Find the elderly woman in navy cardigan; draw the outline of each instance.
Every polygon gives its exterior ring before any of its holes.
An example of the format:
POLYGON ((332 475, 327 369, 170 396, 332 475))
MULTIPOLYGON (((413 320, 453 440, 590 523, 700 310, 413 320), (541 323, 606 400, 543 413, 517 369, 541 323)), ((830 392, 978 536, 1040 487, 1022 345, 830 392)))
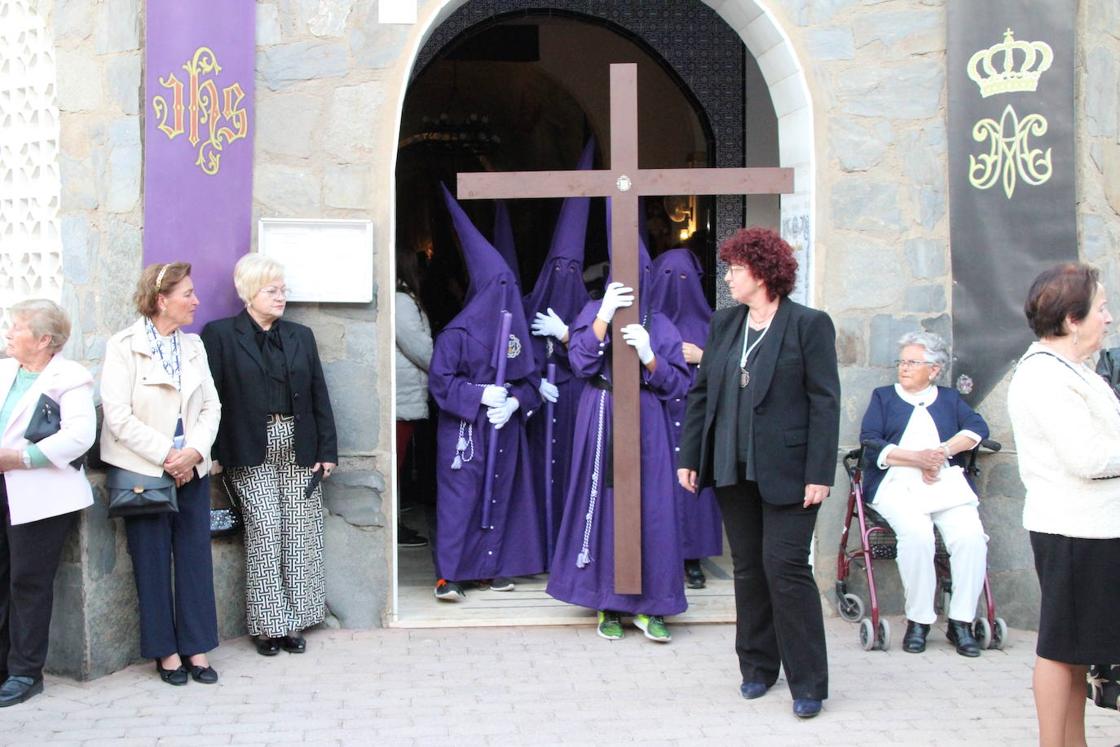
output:
POLYGON ((898 384, 876 388, 862 422, 864 498, 873 502, 874 509, 889 522, 897 537, 897 561, 905 593, 907 626, 902 649, 913 654, 923 652, 930 627, 935 621, 934 596, 936 587, 934 525, 939 529, 950 555, 953 591, 950 605, 947 636, 962 656, 976 657, 981 649, 971 630, 986 571, 987 537, 979 520, 977 496, 963 469, 964 455, 990 434, 983 418, 968 406, 954 389, 934 385, 950 359, 945 342, 935 334, 922 332, 904 335, 899 342, 898 384))

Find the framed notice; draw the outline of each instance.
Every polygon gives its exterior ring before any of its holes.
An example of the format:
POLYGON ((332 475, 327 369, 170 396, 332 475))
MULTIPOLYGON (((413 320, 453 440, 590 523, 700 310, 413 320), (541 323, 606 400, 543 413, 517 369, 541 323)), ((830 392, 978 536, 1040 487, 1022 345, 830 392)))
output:
POLYGON ((285 267, 285 283, 290 290, 289 300, 295 302, 348 303, 370 303, 373 299, 373 228, 370 220, 316 219, 285 219, 263 218, 259 221, 258 244, 260 253, 280 262, 285 267))

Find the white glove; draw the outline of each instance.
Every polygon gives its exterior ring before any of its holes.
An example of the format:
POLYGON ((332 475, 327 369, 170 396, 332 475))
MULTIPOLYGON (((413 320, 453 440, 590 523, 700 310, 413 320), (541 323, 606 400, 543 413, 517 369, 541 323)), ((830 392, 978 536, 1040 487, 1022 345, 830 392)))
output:
POLYGON ((511 396, 506 399, 504 404, 487 409, 487 416, 491 424, 497 429, 501 429, 509 420, 513 414, 519 407, 519 402, 516 397, 511 396))
POLYGON ((560 317, 556 314, 552 308, 547 308, 547 315, 537 312, 531 326, 531 331, 534 336, 550 336, 562 341, 568 334, 568 328, 560 317))
POLYGON ((633 289, 618 282, 612 282, 606 288, 597 317, 605 323, 609 325, 616 311, 620 308, 630 307, 634 301, 634 293, 633 289))
POLYGON ((540 381, 539 391, 543 399, 551 403, 555 403, 558 401, 559 393, 558 387, 554 384, 549 382, 544 377, 540 381))
POLYGON ((649 333, 641 324, 630 324, 622 329, 622 335, 624 340, 627 344, 635 349, 639 359, 643 365, 647 365, 654 360, 654 354, 651 347, 649 333))
POLYGON ((507 401, 508 394, 506 389, 501 386, 492 384, 484 387, 481 399, 481 404, 491 408, 501 406, 507 401))

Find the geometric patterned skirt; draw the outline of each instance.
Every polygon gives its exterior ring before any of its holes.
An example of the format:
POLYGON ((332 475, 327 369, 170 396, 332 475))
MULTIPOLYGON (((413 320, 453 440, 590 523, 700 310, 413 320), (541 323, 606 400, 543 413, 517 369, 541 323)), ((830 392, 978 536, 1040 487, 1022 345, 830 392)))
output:
POLYGON ((306 629, 322 621, 325 615, 325 582, 323 564, 323 511, 321 485, 317 485, 310 498, 304 494, 312 475, 311 468, 300 467, 294 459, 294 419, 272 417, 267 427, 267 445, 264 463, 256 466, 231 468, 227 471, 239 495, 245 527, 247 626, 249 635, 277 638, 306 629))

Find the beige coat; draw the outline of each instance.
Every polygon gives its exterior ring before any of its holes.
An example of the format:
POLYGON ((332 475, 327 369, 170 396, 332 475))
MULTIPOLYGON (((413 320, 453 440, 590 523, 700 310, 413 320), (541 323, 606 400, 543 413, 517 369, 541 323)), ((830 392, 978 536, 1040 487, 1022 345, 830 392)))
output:
MULTIPOLYGON (((23 450, 30 444, 24 437, 41 395, 46 394, 59 404, 61 424, 58 432, 38 442, 39 449, 52 464, 27 470, 17 469, 4 473, 11 525, 23 524, 85 508, 93 503, 91 488, 82 468, 73 468, 69 462, 86 453, 96 438, 96 418, 94 405, 92 375, 81 365, 57 353, 13 408, 0 438, 0 447, 23 450)), ((0 403, 5 400, 16 378, 20 365, 14 358, 0 360, 0 403)))
POLYGON ((110 338, 106 350, 101 379, 101 392, 104 420, 100 441, 101 457, 108 464, 152 476, 163 475, 163 463, 172 446, 177 419, 182 416, 185 437, 184 448, 195 448, 204 458, 195 468, 199 478, 208 474, 211 463, 211 448, 218 430, 221 407, 201 340, 196 334, 183 334, 181 342, 181 393, 177 390, 159 360, 153 357, 145 331, 144 320, 140 320, 110 338))

